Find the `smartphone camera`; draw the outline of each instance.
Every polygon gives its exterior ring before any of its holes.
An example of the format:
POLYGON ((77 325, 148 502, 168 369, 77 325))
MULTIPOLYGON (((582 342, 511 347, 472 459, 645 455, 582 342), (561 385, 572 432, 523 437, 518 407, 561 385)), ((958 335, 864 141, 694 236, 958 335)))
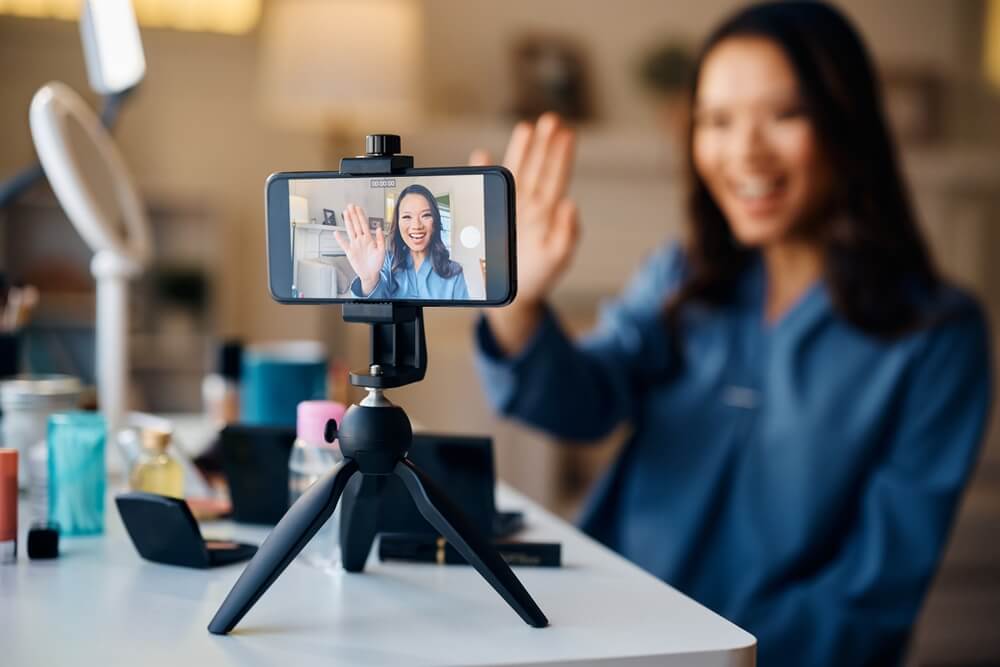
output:
POLYGON ((401 302, 424 306, 494 306, 509 303, 516 294, 514 184, 512 174, 502 167, 475 168, 407 169, 401 173, 382 175, 350 175, 337 172, 284 172, 271 175, 266 186, 269 285, 272 296, 281 303, 401 302))

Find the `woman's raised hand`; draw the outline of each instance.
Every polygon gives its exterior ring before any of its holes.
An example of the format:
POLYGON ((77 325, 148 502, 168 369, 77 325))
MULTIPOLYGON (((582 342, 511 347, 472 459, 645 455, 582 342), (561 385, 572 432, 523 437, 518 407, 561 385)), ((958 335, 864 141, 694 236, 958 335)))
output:
POLYGON ((360 206, 349 204, 342 214, 342 219, 346 228, 346 234, 338 230, 335 234, 336 239, 346 254, 348 261, 359 277, 363 293, 368 295, 378 285, 379 273, 383 266, 385 257, 385 241, 383 231, 380 225, 373 234, 370 230, 367 214, 360 206))
MULTIPOLYGON (((522 122, 514 128, 503 163, 515 176, 517 205, 517 247, 518 295, 509 308, 487 310, 487 315, 498 343, 510 354, 516 353, 530 337, 540 319, 544 301, 569 263, 579 235, 577 207, 566 195, 572 168, 575 140, 574 132, 563 125, 557 114, 545 113, 536 123, 522 122)), ((484 165, 493 163, 488 153, 478 149, 471 155, 470 164, 484 165)))
MULTIPOLYGON (((515 176, 517 205, 517 230, 518 302, 528 305, 542 303, 569 262, 578 236, 577 210, 574 203, 565 195, 572 168, 575 139, 573 131, 562 124, 558 115, 546 112, 536 123, 520 122, 513 131, 503 163, 515 176)), ((475 165, 491 164, 489 155, 483 151, 475 151, 469 161, 475 165)))

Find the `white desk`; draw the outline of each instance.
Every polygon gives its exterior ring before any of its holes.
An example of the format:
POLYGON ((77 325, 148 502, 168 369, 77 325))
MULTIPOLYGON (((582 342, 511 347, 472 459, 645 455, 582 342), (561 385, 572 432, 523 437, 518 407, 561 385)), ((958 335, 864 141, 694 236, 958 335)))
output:
MULTIPOLYGON (((516 568, 517 574, 551 621, 549 628, 533 629, 522 622, 471 567, 378 562, 373 555, 365 574, 325 573, 295 561, 228 637, 212 636, 205 627, 242 569, 242 564, 214 570, 191 570, 141 561, 128 539, 112 502, 107 508, 105 537, 62 539, 62 557, 55 561, 28 561, 23 547, 17 565, 0 565, 0 664, 9 667, 28 665, 132 665, 176 667, 274 665, 305 667, 312 665, 575 665, 754 665, 754 637, 650 576, 508 488, 501 486, 498 502, 503 509, 524 509, 530 528, 522 538, 562 542, 564 568, 516 568)), ((204 534, 259 542, 267 531, 227 524, 205 527, 204 534)))

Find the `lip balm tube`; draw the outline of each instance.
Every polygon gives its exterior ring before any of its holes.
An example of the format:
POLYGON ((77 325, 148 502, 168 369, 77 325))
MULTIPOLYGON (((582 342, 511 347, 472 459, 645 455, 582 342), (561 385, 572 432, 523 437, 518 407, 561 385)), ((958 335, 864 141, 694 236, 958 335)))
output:
POLYGON ((14 449, 0 449, 0 564, 15 562, 17 557, 18 465, 18 451, 14 449))

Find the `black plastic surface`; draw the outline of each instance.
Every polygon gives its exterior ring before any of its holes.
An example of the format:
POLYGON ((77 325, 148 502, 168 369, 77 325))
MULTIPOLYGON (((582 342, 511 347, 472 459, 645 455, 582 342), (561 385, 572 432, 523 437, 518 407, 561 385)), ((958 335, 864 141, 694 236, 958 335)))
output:
POLYGON ((366 136, 365 146, 367 154, 371 156, 380 155, 391 155, 398 154, 401 150, 401 139, 399 135, 391 134, 371 134, 366 136))
POLYGON ((115 501, 125 528, 138 552, 144 559, 159 563, 202 569, 247 560, 255 554, 256 546, 229 542, 219 543, 213 550, 208 547, 186 502, 182 499, 140 492, 129 492, 116 496, 115 501))
POLYGON ((289 480, 288 467, 289 457, 296 435, 295 429, 286 427, 258 426, 236 424, 226 426, 220 434, 220 440, 223 468, 228 484, 233 507, 233 519, 237 522, 275 525, 289 508, 289 480))
MULTIPOLYGON (((427 352, 422 307, 396 303, 344 303, 343 314, 345 321, 368 323, 370 328, 370 348, 369 365, 367 369, 350 371, 350 383, 355 386, 386 389, 398 387, 417 382, 423 379, 427 366, 427 352), (370 369, 377 364, 380 370, 378 374, 371 374, 370 369)), ((410 439, 406 434, 402 439, 410 439)))
POLYGON ((548 626, 547 618, 501 556, 486 537, 472 524, 439 487, 407 459, 403 459, 397 465, 395 473, 403 482, 424 518, 464 557, 527 624, 539 628, 548 626))
MULTIPOLYGON (((208 631, 214 634, 228 634, 300 552, 331 515, 347 483, 358 468, 353 462, 348 460, 344 465, 332 470, 314 484, 301 496, 267 537, 255 556, 240 576, 209 624, 208 631)), ((307 599, 303 608, 308 609, 307 599)))

